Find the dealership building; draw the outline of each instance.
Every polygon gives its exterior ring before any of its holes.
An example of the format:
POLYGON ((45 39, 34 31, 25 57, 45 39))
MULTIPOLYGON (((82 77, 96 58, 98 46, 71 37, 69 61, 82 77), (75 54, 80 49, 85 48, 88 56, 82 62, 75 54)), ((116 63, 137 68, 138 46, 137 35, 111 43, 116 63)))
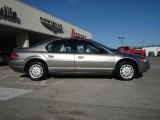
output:
POLYGON ((76 38, 91 39, 92 37, 91 33, 88 32, 82 29, 62 20, 55 17, 44 12, 34 8, 30 6, 16 0, 0 0, 0 48, 4 47, 8 48, 19 47, 28 47, 31 45, 44 40, 47 39, 56 38, 54 37, 63 38, 71 38, 69 37, 76 38))

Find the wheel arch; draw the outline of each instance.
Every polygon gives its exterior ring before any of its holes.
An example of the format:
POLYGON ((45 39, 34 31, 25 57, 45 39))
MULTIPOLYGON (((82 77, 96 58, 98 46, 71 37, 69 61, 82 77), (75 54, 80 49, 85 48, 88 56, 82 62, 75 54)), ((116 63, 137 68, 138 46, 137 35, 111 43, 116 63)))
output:
POLYGON ((134 60, 130 58, 123 58, 125 59, 120 59, 116 64, 114 68, 114 72, 112 73, 115 73, 118 66, 121 62, 126 62, 124 61, 128 62, 132 62, 135 66, 138 74, 139 72, 139 67, 137 61, 134 60))
POLYGON ((29 65, 33 62, 40 62, 44 64, 47 68, 48 71, 48 66, 46 62, 44 60, 37 58, 33 58, 29 60, 26 62, 24 69, 26 73, 27 69, 28 65, 29 65))

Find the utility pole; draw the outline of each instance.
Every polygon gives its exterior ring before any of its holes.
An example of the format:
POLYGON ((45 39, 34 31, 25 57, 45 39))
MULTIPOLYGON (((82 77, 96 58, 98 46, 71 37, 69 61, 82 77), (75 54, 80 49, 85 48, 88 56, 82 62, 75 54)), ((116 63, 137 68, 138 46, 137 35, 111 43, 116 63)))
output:
POLYGON ((121 40, 121 43, 123 47, 123 39, 125 39, 125 37, 119 37, 117 38, 121 40))

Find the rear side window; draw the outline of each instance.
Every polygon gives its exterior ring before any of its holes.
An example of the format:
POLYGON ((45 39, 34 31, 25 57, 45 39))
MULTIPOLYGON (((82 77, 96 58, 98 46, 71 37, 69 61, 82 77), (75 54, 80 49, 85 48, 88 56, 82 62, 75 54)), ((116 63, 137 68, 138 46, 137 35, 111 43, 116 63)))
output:
POLYGON ((57 41, 53 42, 46 46, 47 51, 49 52, 62 53, 71 53, 72 51, 72 44, 68 41, 57 41))

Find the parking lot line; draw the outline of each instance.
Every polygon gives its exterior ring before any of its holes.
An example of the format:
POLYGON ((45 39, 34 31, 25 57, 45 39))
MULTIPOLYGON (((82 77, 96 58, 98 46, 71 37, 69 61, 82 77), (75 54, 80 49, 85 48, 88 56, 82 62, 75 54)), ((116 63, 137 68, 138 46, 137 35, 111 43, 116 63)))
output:
POLYGON ((50 85, 54 86, 55 85, 63 82, 67 80, 65 79, 62 80, 51 84, 50 85))
POLYGON ((26 78, 22 78, 18 80, 15 82, 18 83, 24 80, 26 78))
POLYGON ((28 93, 32 92, 33 90, 20 89, 14 88, 8 88, 0 87, 0 100, 6 100, 11 99, 18 96, 28 93))
MULTIPOLYGON (((52 85, 52 86, 63 82, 67 80, 65 79, 63 79, 59 81, 52 83, 48 84, 50 83, 47 83, 47 80, 44 80, 39 83, 24 83, 20 81, 22 81, 26 78, 21 78, 18 80, 13 82, 7 81, 0 81, 0 83, 15 84, 13 83, 18 84, 22 84, 26 85, 24 84, 31 85, 52 85)), ((12 76, 13 75, 6 75, 2 77, 1 76, 0 80, 2 80, 12 76)), ((15 76, 14 74, 13 76, 15 76)))
POLYGON ((44 81, 40 81, 42 82, 39 84, 44 85, 46 84, 46 80, 42 80, 44 81))
POLYGON ((16 77, 20 77, 22 75, 8 75, 11 76, 16 77))
POLYGON ((2 80, 8 77, 10 75, 6 75, 2 77, 1 76, 0 80, 2 80))
MULTIPOLYGON (((30 85, 42 85, 42 84, 32 83, 23 83, 17 82, 19 83, 15 82, 0 82, 0 83, 4 83, 7 84, 5 83, 10 84, 22 84, 27 85, 25 84, 30 85)), ((52 85, 50 84, 43 84, 44 85, 52 85)))

